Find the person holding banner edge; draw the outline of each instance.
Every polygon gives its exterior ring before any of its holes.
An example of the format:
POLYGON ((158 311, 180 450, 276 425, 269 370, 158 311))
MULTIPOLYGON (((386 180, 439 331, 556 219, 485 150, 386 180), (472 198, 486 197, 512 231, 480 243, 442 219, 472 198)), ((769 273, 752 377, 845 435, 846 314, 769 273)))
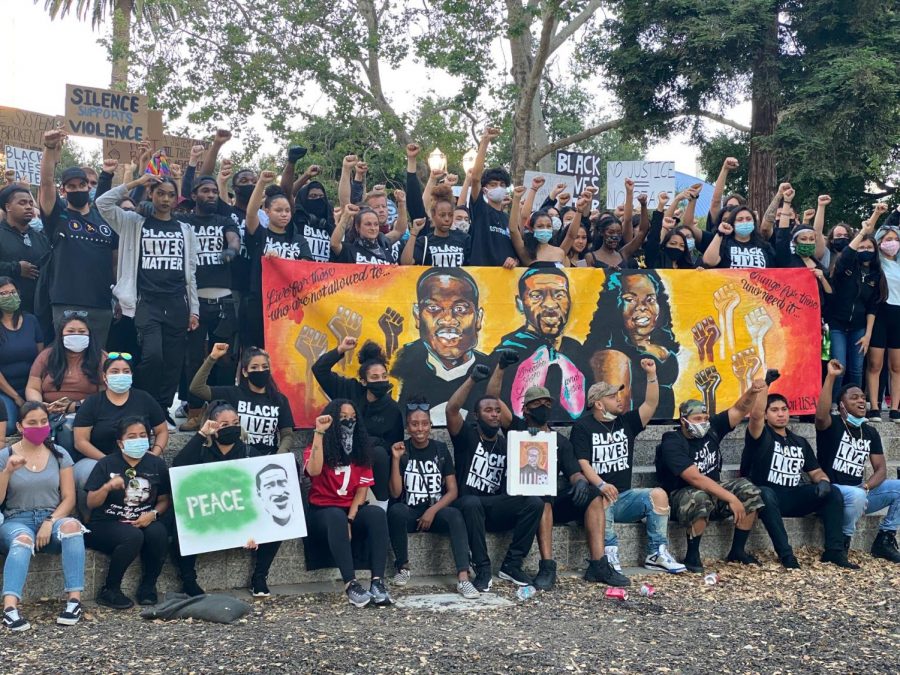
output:
MULTIPOLYGON (((237 412, 231 404, 223 401, 212 401, 209 406, 205 421, 200 429, 188 442, 173 460, 172 468, 261 456, 255 449, 246 445, 242 437, 246 435, 237 412)), ((268 572, 281 545, 281 540, 257 545, 251 538, 243 548, 256 551, 255 563, 251 577, 250 592, 253 597, 269 598, 271 594, 267 584, 268 572)), ((182 584, 182 591, 191 597, 205 594, 197 582, 196 563, 198 555, 181 555, 178 540, 177 529, 172 530, 173 541, 172 556, 178 569, 182 584)))

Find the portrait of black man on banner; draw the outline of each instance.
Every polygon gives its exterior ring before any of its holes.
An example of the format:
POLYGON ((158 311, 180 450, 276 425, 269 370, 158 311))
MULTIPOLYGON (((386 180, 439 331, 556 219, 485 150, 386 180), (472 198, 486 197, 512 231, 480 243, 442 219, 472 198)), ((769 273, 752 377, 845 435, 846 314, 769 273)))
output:
POLYGON ((673 388, 679 373, 678 354, 680 347, 673 331, 671 305, 664 283, 656 271, 628 270, 608 271, 601 291, 585 344, 590 345, 590 353, 586 355, 588 372, 592 382, 601 381, 625 385, 626 410, 635 409, 644 401, 646 388, 646 375, 639 365, 641 358, 652 358, 657 362, 660 396, 656 418, 673 418, 675 409, 675 400, 673 388))

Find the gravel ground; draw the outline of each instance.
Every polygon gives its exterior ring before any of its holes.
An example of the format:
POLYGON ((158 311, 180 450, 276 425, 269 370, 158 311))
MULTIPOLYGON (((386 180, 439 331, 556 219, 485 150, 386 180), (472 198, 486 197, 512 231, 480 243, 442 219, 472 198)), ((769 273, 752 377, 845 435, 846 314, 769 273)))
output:
MULTIPOLYGON (((149 622, 140 618, 137 609, 119 613, 91 606, 85 621, 71 629, 52 624, 60 605, 56 602, 25 606, 32 631, 0 636, 0 673, 30 673, 523 673, 527 672, 694 673, 900 673, 900 567, 852 553, 864 570, 849 573, 819 564, 813 552, 802 551, 800 572, 785 572, 770 558, 762 569, 707 563, 722 576, 718 586, 707 587, 698 575, 650 576, 658 592, 652 599, 640 597, 634 584, 628 601, 606 600, 603 587, 564 577, 555 590, 526 603, 475 613, 418 611, 395 608, 353 609, 340 594, 285 595, 254 603, 254 612, 231 626, 194 622, 149 622)), ((511 586, 495 579, 496 592, 514 600, 511 586)), ((420 587, 395 591, 396 596, 430 592, 420 587)))

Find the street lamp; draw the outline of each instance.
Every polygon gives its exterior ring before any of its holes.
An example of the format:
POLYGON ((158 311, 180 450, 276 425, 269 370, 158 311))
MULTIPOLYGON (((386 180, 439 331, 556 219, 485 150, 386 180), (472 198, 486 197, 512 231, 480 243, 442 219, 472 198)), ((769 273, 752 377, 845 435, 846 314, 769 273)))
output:
POLYGON ((465 172, 468 173, 474 166, 476 160, 477 152, 474 148, 467 151, 464 155, 462 159, 462 165, 465 172))
POLYGON ((446 171, 447 163, 446 155, 437 148, 436 147, 428 157, 428 162, 429 168, 433 171, 446 171))

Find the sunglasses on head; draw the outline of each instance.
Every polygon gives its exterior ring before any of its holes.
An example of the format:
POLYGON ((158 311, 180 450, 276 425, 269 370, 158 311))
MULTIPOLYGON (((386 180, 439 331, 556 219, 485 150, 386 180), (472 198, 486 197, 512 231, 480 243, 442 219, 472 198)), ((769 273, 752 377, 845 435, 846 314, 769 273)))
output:
POLYGON ((430 410, 430 403, 406 403, 407 410, 411 412, 417 410, 426 411, 426 412, 430 410))
POLYGON ((78 318, 82 319, 88 317, 88 312, 83 310, 65 310, 63 313, 63 319, 78 318))
POLYGON ((109 352, 107 356, 107 360, 116 360, 121 359, 127 361, 131 361, 133 357, 130 353, 124 352, 117 352, 109 352))

